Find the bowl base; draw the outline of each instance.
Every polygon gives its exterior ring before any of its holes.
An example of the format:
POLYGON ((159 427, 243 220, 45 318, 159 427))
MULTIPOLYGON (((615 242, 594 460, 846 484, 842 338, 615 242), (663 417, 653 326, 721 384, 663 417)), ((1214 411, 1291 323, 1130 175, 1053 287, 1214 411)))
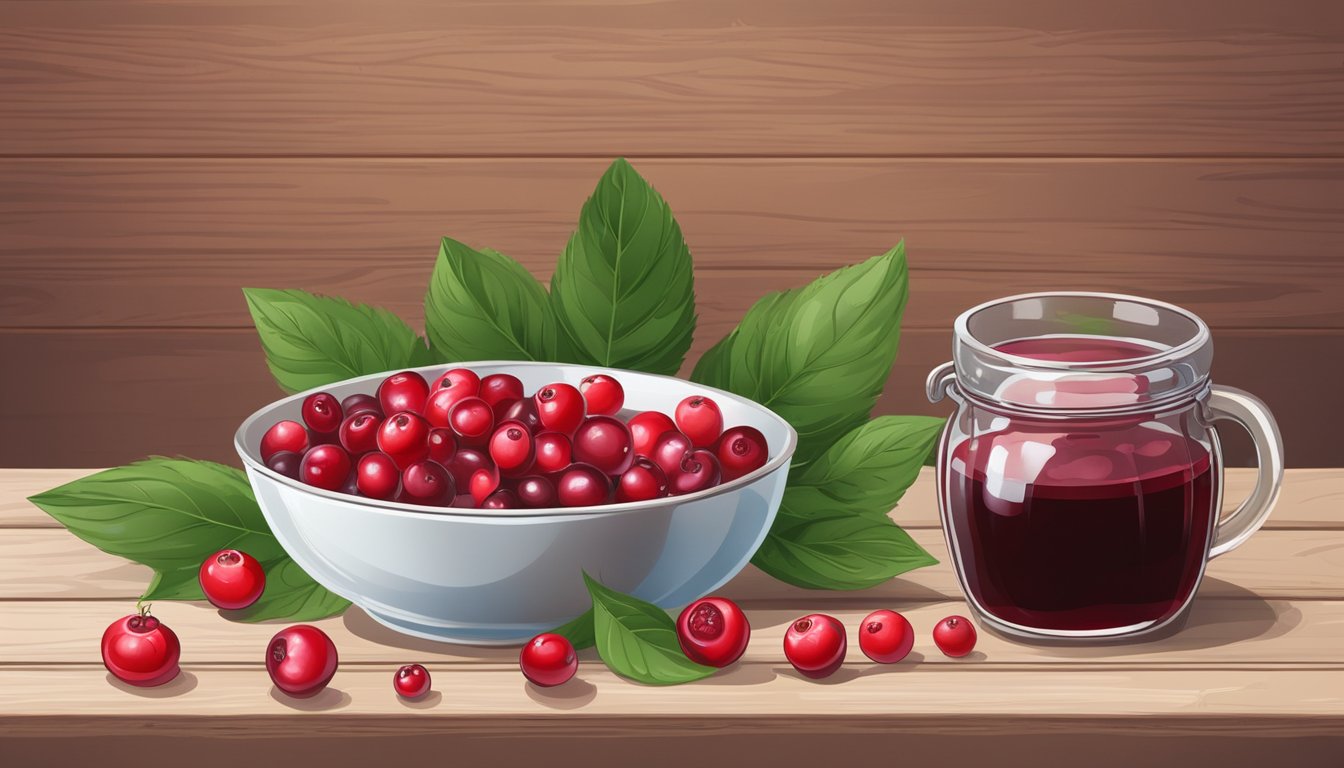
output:
POLYGON ((415 622, 382 614, 368 609, 363 609, 367 615, 380 624, 402 634, 440 642, 474 646, 521 646, 533 637, 552 628, 548 626, 534 628, 520 627, 504 629, 499 628, 443 627, 415 622))

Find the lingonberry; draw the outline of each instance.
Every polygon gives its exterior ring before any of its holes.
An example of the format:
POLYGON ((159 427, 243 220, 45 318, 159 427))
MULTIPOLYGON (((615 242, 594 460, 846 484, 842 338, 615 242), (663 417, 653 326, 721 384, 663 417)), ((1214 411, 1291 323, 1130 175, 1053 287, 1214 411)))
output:
POLYGON ((431 690, 431 678, 429 672, 422 664, 411 664, 400 667, 394 675, 393 686, 399 696, 411 700, 423 697, 431 690))
POLYGON ((392 414, 405 411, 419 413, 424 409, 429 393, 429 385, 419 373, 412 371, 405 371, 388 376, 378 387, 377 395, 384 414, 392 414))
POLYGON ((516 494, 512 491, 506 488, 501 488, 488 496, 479 506, 483 509, 499 510, 506 509, 514 509, 520 507, 520 502, 516 494))
POLYGON ((454 479, 455 484, 461 494, 468 491, 472 475, 479 469, 493 467, 487 455, 478 449, 467 447, 460 447, 455 454, 451 463, 448 467, 454 479))
POLYGON ((859 644, 862 651, 869 659, 879 663, 896 663, 905 658, 912 649, 914 641, 914 631, 909 621, 898 612, 882 609, 873 612, 863 619, 859 629, 859 644))
POLYGON ((553 633, 543 633, 533 638, 520 650, 519 663, 524 676, 535 685, 542 687, 550 687, 562 684, 572 678, 577 670, 578 660, 573 646, 567 638, 553 633))
POLYGON ((651 451, 647 456, 664 471, 669 480, 677 473, 681 471, 682 464, 695 450, 690 438, 675 429, 663 433, 655 442, 651 451))
POLYGON ((461 443, 475 446, 484 445, 487 441, 494 425, 494 414, 489 404, 480 397, 468 397, 455 404, 449 412, 448 425, 459 438, 461 443))
POLYGON ((645 501, 667 496, 668 484, 666 475, 658 465, 645 456, 637 456, 630 467, 621 475, 616 484, 616 502, 645 501))
POLYGON ((723 482, 728 482, 758 469, 766 463, 768 455, 767 443, 762 433, 751 426, 737 426, 724 431, 713 450, 721 468, 723 482))
POLYGON ((338 656, 335 644, 321 629, 310 625, 295 625, 280 631, 268 642, 266 654, 266 668, 276 688, 290 696, 299 698, 313 696, 325 688, 336 672, 338 665, 338 656))
POLYGON ((454 368, 446 371, 434 380, 430 387, 432 393, 440 389, 453 389, 462 388, 469 391, 469 394, 473 396, 478 394, 481 381, 480 377, 474 371, 464 368, 454 368))
POLYGON ((677 427, 682 433, 689 437, 697 448, 706 448, 713 445, 723 431, 723 419, 719 408, 713 400, 701 395, 693 395, 682 400, 675 409, 674 416, 677 427))
POLYGON ((582 394, 574 386, 564 383, 554 383, 541 388, 534 397, 540 420, 544 429, 559 432, 568 436, 573 434, 585 418, 585 406, 582 394))
POLYGON ((977 639, 977 633, 972 623, 967 619, 957 614, 943 619, 935 627, 932 634, 935 644, 946 656, 957 658, 963 657, 973 652, 977 639))
POLYGON ((384 416, 381 405, 376 397, 366 394, 358 393, 349 396, 341 401, 342 412, 348 417, 362 412, 373 413, 380 421, 384 416))
POLYGON ((522 506, 529 508, 549 508, 555 506, 557 498, 554 484, 547 478, 540 476, 528 476, 520 479, 517 484, 516 493, 522 506))
POLYGON ((385 500, 395 497, 400 487, 402 473, 397 467, 392 458, 385 453, 374 452, 365 455, 360 459, 356 469, 356 479, 357 489, 361 495, 371 498, 385 500))
POLYGON ((435 428, 430 430, 427 442, 429 450, 427 457, 447 467, 452 461, 457 451, 457 442, 451 430, 444 428, 435 428))
POLYGON ((506 421, 496 427, 488 446, 489 455, 501 474, 507 476, 517 476, 525 473, 531 468, 534 458, 534 441, 531 433, 521 421, 506 421))
POLYGON ((264 569, 258 561, 250 555, 235 549, 226 549, 215 553, 204 560, 199 570, 198 579, 206 598, 215 606, 222 609, 233 610, 245 608, 253 604, 263 593, 266 581, 264 569))
POLYGON ((331 394, 324 392, 320 392, 307 396, 302 404, 301 411, 303 421, 310 429, 317 433, 328 434, 336 431, 341 425, 344 416, 339 401, 331 394))
POLYGON ((517 421, 522 423, 534 434, 541 429, 540 420, 533 399, 525 397, 520 399, 509 401, 498 421, 517 421))
POLYGON ((292 451, 279 451, 271 456, 266 462, 266 466, 276 472, 292 479, 298 479, 302 455, 292 451))
POLYGON ((468 488, 472 497, 477 504, 481 504, 493 493, 499 488, 500 478, 498 471, 492 466, 487 466, 475 470, 471 475, 468 488))
POLYGON ((586 418, 575 432, 572 445, 574 460, 594 465, 609 475, 619 475, 629 468, 634 455, 631 449, 631 435, 626 425, 615 417, 600 415, 586 418))
POLYGON ((720 480, 720 469, 717 461, 712 452, 699 448, 684 458, 678 471, 669 476, 668 482, 671 495, 683 495, 700 491, 717 485, 720 480))
POLYGON ((839 669, 846 655, 847 641, 844 626, 833 617, 823 614, 811 614, 795 621, 786 632, 783 643, 786 659, 804 676, 816 679, 827 677, 839 669))
POLYGON ((431 428, 428 422, 420 415, 410 412, 397 412, 388 417, 379 428, 376 441, 378 449, 392 458, 401 469, 426 457, 429 452, 428 438, 431 428))
POLYGON ((313 448, 304 455, 300 465, 300 480, 309 485, 331 491, 340 490, 351 472, 351 459, 344 449, 337 445, 321 445, 313 448))
POLYGON ((476 397, 476 391, 464 385, 433 390, 429 396, 424 409, 426 419, 434 426, 446 428, 450 426, 449 416, 453 407, 463 400, 476 397))
POLYGON ((557 432, 544 431, 536 435, 534 439, 534 447, 535 459, 534 468, 538 471, 549 474, 560 472, 572 463, 572 443, 568 437, 557 432))
POLYGON ((678 639, 684 653, 692 662, 715 667, 725 667, 737 661, 745 651, 750 637, 750 627, 745 615, 737 605, 728 599, 716 597, 707 597, 690 604, 681 612, 677 622, 678 639))
POLYGON ((627 425, 632 435, 632 448, 635 454, 652 457, 655 445, 660 437, 667 432, 676 430, 676 426, 672 419, 665 414, 655 411, 646 411, 638 414, 631 418, 627 425))
POLYGON ((180 643, 174 632, 149 613, 149 609, 146 605, 138 613, 122 617, 108 626, 102 636, 101 653, 104 665, 111 674, 123 682, 140 687, 153 687, 169 682, 179 674, 180 643))
POLYGON ((613 377, 602 374, 596 374, 583 378, 578 387, 585 400, 587 413, 591 415, 616 415, 624 404, 624 392, 620 383, 613 377))
POLYGON ((592 465, 583 463, 573 463, 561 474, 557 483, 557 498, 561 505, 567 507, 592 506, 606 504, 612 500, 612 484, 608 475, 592 465))
POLYGON ((413 503, 427 505, 446 505, 456 496, 456 490, 452 475, 446 468, 436 462, 427 459, 411 464, 403 470, 401 480, 403 489, 413 503))
POLYGON ((276 423, 269 428, 263 436, 260 445, 261 456, 263 461, 267 461, 276 453, 280 451, 290 451, 301 454, 309 448, 308 432, 304 425, 291 420, 284 420, 276 423))
POLYGON ((353 456, 359 456, 377 449, 378 431, 382 420, 371 412, 360 412, 349 416, 341 424, 339 430, 339 443, 353 456))
POLYGON ((493 409, 499 408, 498 412, 501 416, 506 403, 523 398, 525 393, 522 382, 516 377, 509 374, 492 374, 481 379, 479 396, 493 409))

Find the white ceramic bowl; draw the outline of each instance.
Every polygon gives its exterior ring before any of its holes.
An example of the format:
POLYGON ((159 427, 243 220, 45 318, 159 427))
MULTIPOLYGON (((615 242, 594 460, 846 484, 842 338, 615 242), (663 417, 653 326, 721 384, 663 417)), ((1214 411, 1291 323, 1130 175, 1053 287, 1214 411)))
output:
MULTIPOLYGON (((787 422, 761 405, 732 394, 672 377, 564 364, 509 362, 474 362, 418 368, 430 381, 448 367, 468 367, 483 375, 506 372, 520 378, 529 393, 552 382, 578 383, 592 373, 612 373, 624 386, 626 412, 657 409, 670 414, 681 399, 696 392, 709 395, 720 405, 726 426, 749 425, 763 432, 771 453, 766 465, 749 475, 698 493, 650 501, 596 507, 490 511, 428 507, 360 498, 314 488, 269 470, 260 459, 259 445, 264 432, 279 419, 299 420, 304 392, 278 401, 252 414, 236 432, 235 443, 264 516, 281 545, 304 570, 327 589, 352 601, 376 620, 402 633, 437 640, 478 645, 516 644, 578 616, 591 605, 581 574, 585 571, 608 586, 673 610, 717 589, 745 567, 762 542, 776 515, 798 437, 787 422)), ((353 379, 321 388, 340 399, 357 392, 373 393, 386 373, 353 379)))

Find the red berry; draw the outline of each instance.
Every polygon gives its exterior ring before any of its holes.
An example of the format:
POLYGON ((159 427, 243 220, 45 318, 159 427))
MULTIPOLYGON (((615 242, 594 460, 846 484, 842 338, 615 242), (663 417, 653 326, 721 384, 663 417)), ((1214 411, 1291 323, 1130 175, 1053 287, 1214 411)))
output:
POLYGON ((784 640, 784 651, 787 659, 804 676, 816 679, 827 677, 839 669, 846 655, 847 641, 844 626, 833 617, 822 614, 811 614, 795 621, 787 631, 784 640))
POLYGON ((692 442, 687 436, 674 429, 664 433, 656 440, 651 450, 647 455, 653 462, 659 466, 670 479, 681 470, 682 463, 690 456, 694 449, 692 442))
POLYGON ((540 421, 533 398, 525 398, 509 401, 497 421, 517 421, 523 423, 531 433, 535 433, 541 429, 540 421))
POLYGON ((419 373, 412 371, 405 371, 388 376, 378 387, 377 395, 384 414, 391 414, 406 411, 421 413, 425 406, 429 393, 429 385, 419 373))
POLYGON ((379 428, 376 441, 378 449, 393 458, 400 468, 427 457, 429 451, 428 440, 430 426, 424 418, 412 412, 398 412, 387 418, 379 428))
POLYGON ((470 509, 479 508, 473 497, 469 494, 458 494, 453 501, 450 506, 456 508, 466 508, 470 509))
POLYGON ((339 442, 352 456, 359 456, 377 449, 378 431, 382 420, 374 414, 366 411, 348 416, 341 424, 339 430, 339 442))
POLYGON ((302 404, 301 413, 304 422, 312 431, 325 434, 335 432, 340 426, 344 417, 339 401, 329 393, 320 392, 307 396, 302 404))
POLYGON ((265 572, 260 563, 249 554, 233 549, 224 549, 210 556, 201 565, 198 576, 201 587, 207 599, 218 608, 232 610, 245 608, 253 604, 262 595, 265 585, 265 572))
POLYGON ((691 440, 697 448, 706 448, 714 444, 723 430, 723 419, 719 408, 715 402, 707 397, 698 394, 684 399, 679 403, 674 412, 677 428, 691 440))
POLYGON ((412 503, 427 505, 441 505, 450 503, 457 493, 452 476, 446 468, 431 460, 423 460, 410 465, 403 470, 401 478, 403 490, 412 503))
POLYGON ((402 474, 391 457, 383 453, 376 452, 367 454, 360 459, 356 469, 356 486, 359 493, 370 498, 386 500, 395 497, 400 487, 402 474))
POLYGON ((359 492, 357 471, 352 471, 347 477, 338 492, 349 495, 358 496, 364 495, 359 492))
POLYGON ((506 403, 524 397, 524 390, 522 382, 516 377, 508 374, 492 374, 481 379, 479 396, 493 409, 498 407, 501 415, 506 403))
POLYGON ((307 430, 303 425, 291 420, 283 420, 271 426, 263 436, 260 446, 261 455, 263 462, 267 461, 276 453, 280 451, 290 451, 301 454, 309 447, 307 430))
POLYGON ((489 403, 478 397, 469 397, 455 404, 449 412, 448 425, 464 444, 475 445, 485 445, 494 424, 494 415, 489 403))
POLYGON ((967 619, 961 616, 954 615, 941 620, 935 627, 933 631, 933 639, 938 648, 947 656, 955 658, 963 657, 971 653, 976 645, 977 633, 972 623, 967 619))
POLYGON ((533 638, 520 651, 519 662, 521 670, 527 679, 537 686, 546 687, 560 685, 573 677, 578 667, 577 655, 570 641, 561 635, 550 633, 543 633, 533 638))
POLYGON ((278 632, 268 643, 266 657, 266 668, 275 686, 292 697, 308 697, 316 694, 325 688, 336 672, 338 665, 338 656, 336 646, 322 630, 310 625, 295 625, 278 632))
POLYGON ((624 404, 624 392, 622 386, 615 378, 602 374, 597 374, 586 377, 580 382, 579 389, 585 400, 587 413, 591 415, 616 415, 624 404))
POLYGON ((400 667, 394 675, 394 690, 402 697, 408 699, 418 699, 427 694, 431 689, 431 680, 429 672, 422 664, 411 664, 400 667))
POLYGON ((427 457, 447 467, 452 461, 457 451, 457 441, 450 429, 436 428, 430 431, 427 441, 429 452, 427 457))
POLYGON ((472 476, 478 470, 484 468, 493 470, 493 465, 486 454, 477 449, 464 447, 459 449, 455 454, 452 462, 448 467, 454 479, 455 484, 460 493, 466 493, 470 486, 472 476))
POLYGON ((349 396, 341 401, 342 412, 348 417, 362 412, 372 413, 380 420, 385 416, 377 398, 367 394, 358 393, 349 396))
POLYGON ((631 437, 628 427, 617 418, 599 415, 585 419, 575 432, 573 440, 574 461, 592 464, 610 475, 619 475, 629 468, 634 455, 631 449, 631 437))
POLYGON ((908 620, 899 613, 888 610, 878 610, 869 614, 860 624, 859 635, 859 644, 862 651, 869 659, 879 663, 896 663, 905 658, 912 649, 914 641, 914 631, 908 620))
POLYGON ((590 464, 573 463, 560 476, 557 486, 557 496, 561 505, 567 507, 594 506, 609 503, 612 497, 612 484, 610 478, 603 472, 590 464))
POLYGON ((670 476, 668 482, 671 495, 683 495, 705 490, 720 483, 720 468, 712 452, 702 449, 693 452, 684 459, 678 472, 670 476))
POLYGON ((450 426, 449 418, 452 408, 460 402, 467 399, 476 397, 475 391, 464 386, 442 388, 432 391, 428 398, 424 409, 426 418, 433 426, 445 428, 450 426))
POLYGON ((677 621, 678 640, 684 653, 690 660, 700 664, 722 668, 736 662, 744 652, 750 639, 750 627, 745 615, 736 604, 725 598, 707 597, 688 605, 681 613, 677 621))
POLYGON ((667 477, 660 467, 645 456, 636 456, 631 467, 622 474, 616 484, 616 502, 647 501, 667 495, 668 485, 667 477))
POLYGON ((749 426, 737 426, 724 431, 713 450, 722 470, 722 482, 727 482, 750 473, 765 465, 768 457, 768 450, 765 438, 759 430, 749 426))
POLYGON ((501 488, 492 493, 481 503, 480 508, 485 509, 499 510, 504 509, 514 509, 519 508, 520 502, 516 494, 512 491, 506 488, 501 488))
POLYGON ((292 479, 298 479, 300 466, 302 458, 301 454, 291 451, 279 451, 271 456, 266 462, 266 466, 276 472, 292 479))
POLYGON ((539 476, 530 476, 520 479, 517 484, 516 493, 522 506, 529 508, 550 508, 556 505, 557 497, 554 485, 549 479, 539 476))
POLYGON ((523 423, 515 421, 509 421, 501 424, 496 428, 489 442, 489 455, 502 475, 515 476, 525 473, 531 468, 534 458, 534 441, 531 433, 523 423))
POLYGON ((135 686, 150 687, 165 684, 179 674, 180 644, 174 632, 149 613, 147 605, 140 613, 125 616, 108 626, 102 636, 101 649, 103 663, 110 673, 120 680, 135 686))
POLYGON ((500 477, 496 469, 492 465, 474 470, 471 475, 468 488, 472 497, 477 504, 481 504, 499 488, 500 477))
POLYGON ((435 379, 430 386, 431 393, 441 389, 467 389, 470 396, 476 396, 479 392, 481 379, 474 371, 464 368, 455 368, 448 370, 435 379))
POLYGON ((655 444, 664 433, 675 430, 676 426, 670 417, 660 412, 654 411, 646 411, 638 414, 631 418, 628 424, 632 437, 632 448, 635 454, 652 457, 655 444))
POLYGON ((534 468, 540 472, 549 473, 557 473, 569 466, 572 462, 572 444, 568 437, 560 433, 547 431, 537 434, 534 440, 535 463, 534 468))
POLYGON ((344 449, 337 445, 320 445, 305 453, 300 465, 300 480, 309 485, 332 491, 339 490, 344 484, 351 471, 351 459, 344 449))
POLYGON ((559 432, 567 436, 573 434, 585 417, 585 406, 582 394, 574 386, 563 383, 553 383, 539 390, 534 397, 536 407, 542 426, 547 430, 559 432))

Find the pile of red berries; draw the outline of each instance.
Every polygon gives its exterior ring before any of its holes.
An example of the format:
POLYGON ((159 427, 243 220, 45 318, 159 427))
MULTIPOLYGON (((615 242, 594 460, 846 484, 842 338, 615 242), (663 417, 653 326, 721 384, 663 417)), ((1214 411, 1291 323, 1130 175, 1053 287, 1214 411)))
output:
POLYGON ((577 388, 567 383, 550 383, 528 396, 520 379, 508 374, 479 375, 466 368, 454 368, 430 382, 414 370, 393 374, 382 381, 375 395, 356 394, 339 401, 325 391, 308 396, 302 404, 302 423, 286 420, 273 424, 261 439, 261 457, 270 469, 318 488, 372 498, 424 505, 496 509, 592 506, 693 493, 740 477, 765 465, 769 450, 762 432, 746 425, 724 429, 720 408, 708 397, 696 395, 681 400, 672 416, 653 410, 620 419, 625 391, 615 378, 601 373, 584 378, 577 388))

